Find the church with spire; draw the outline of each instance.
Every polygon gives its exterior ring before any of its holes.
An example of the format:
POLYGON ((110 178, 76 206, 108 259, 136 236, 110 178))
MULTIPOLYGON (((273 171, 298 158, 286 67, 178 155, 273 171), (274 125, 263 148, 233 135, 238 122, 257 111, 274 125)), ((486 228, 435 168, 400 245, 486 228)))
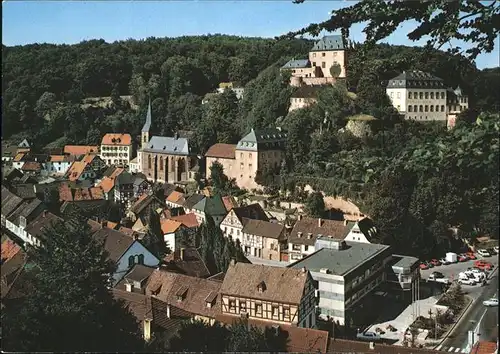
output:
POLYGON ((131 168, 136 169, 132 172, 142 172, 151 182, 170 183, 182 183, 194 180, 194 173, 193 169, 197 166, 197 160, 196 155, 190 153, 190 151, 188 139, 179 137, 177 133, 172 137, 164 137, 151 135, 152 125, 152 118, 151 101, 149 101, 144 127, 141 130, 141 143, 135 161, 131 162, 131 168))

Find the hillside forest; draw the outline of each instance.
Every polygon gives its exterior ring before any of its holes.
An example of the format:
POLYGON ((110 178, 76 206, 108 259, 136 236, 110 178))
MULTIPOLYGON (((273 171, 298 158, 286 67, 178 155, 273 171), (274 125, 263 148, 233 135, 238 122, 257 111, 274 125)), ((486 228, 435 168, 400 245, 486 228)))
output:
POLYGON ((287 76, 278 70, 288 59, 305 57, 314 41, 299 39, 277 40, 216 35, 121 41, 110 43, 100 40, 87 41, 76 45, 37 44, 2 48, 3 140, 15 142, 28 136, 37 147, 58 147, 68 144, 98 144, 103 134, 109 132, 126 132, 137 138, 144 121, 148 100, 151 99, 156 134, 170 135, 177 131, 192 131, 191 149, 201 155, 215 142, 234 143, 251 127, 282 126, 287 132, 287 159, 279 171, 261 171, 260 178, 268 194, 278 197, 291 194, 301 199, 300 189, 307 184, 328 194, 350 198, 375 220, 380 231, 376 241, 392 244, 397 251, 422 257, 436 256, 458 245, 459 236, 474 237, 483 234, 498 237, 498 141, 500 97, 495 93, 500 81, 500 68, 478 70, 474 63, 462 56, 435 50, 428 52, 421 48, 380 44, 368 47, 355 43, 349 45, 347 64, 348 79, 322 91, 316 105, 288 113, 289 100, 293 92, 287 76), (387 81, 405 70, 422 70, 441 77, 450 88, 459 86, 469 95, 470 109, 462 113, 455 128, 449 131, 435 124, 402 121, 391 106, 384 87, 387 81), (212 97, 203 106, 200 102, 222 82, 233 81, 246 88, 241 102, 231 91, 212 97), (88 98, 107 97, 107 104, 88 104, 88 98), (376 117, 371 122, 353 117, 376 117))

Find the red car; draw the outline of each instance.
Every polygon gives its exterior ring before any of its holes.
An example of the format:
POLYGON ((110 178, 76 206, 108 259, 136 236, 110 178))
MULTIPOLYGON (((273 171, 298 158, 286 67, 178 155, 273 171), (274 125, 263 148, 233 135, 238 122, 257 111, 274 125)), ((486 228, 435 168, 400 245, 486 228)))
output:
POLYGON ((428 265, 426 264, 421 262, 419 266, 421 270, 425 270, 429 269, 428 265))
POLYGON ((459 262, 465 262, 469 260, 469 258, 465 255, 460 255, 458 259, 459 262))
POLYGON ((492 269, 492 265, 491 263, 479 260, 478 260, 474 262, 474 267, 483 270, 488 270, 488 271, 492 269))
POLYGON ((440 261, 436 259, 433 259, 429 262, 435 266, 440 266, 441 264, 441 262, 440 261))
POLYGON ((472 252, 468 252, 467 254, 466 252, 467 257, 471 260, 475 260, 476 258, 474 253, 472 252))

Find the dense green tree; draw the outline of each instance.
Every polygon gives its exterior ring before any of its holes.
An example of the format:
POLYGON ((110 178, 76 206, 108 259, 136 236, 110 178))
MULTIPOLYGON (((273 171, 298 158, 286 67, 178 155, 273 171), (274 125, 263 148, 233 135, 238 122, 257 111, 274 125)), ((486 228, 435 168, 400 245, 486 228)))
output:
MULTIPOLYGON (((333 10, 329 19, 318 24, 312 24, 302 30, 288 34, 291 35, 303 34, 308 32, 314 35, 319 34, 322 30, 333 31, 340 29, 345 37, 349 37, 349 31, 352 26, 359 23, 366 23, 363 31, 366 35, 366 43, 374 43, 389 36, 397 30, 402 23, 413 20, 418 23, 415 29, 408 34, 409 39, 415 41, 427 36, 431 38, 427 42, 428 46, 433 47, 438 46, 439 48, 453 40, 463 41, 472 45, 464 52, 473 59, 481 52, 491 52, 494 48, 495 42, 499 29, 498 18, 500 14, 500 8, 495 1, 483 4, 477 1, 452 1, 442 0, 426 2, 406 2, 375 0, 363 0, 352 5, 333 10)), ((453 53, 459 52, 462 48, 454 46, 449 49, 453 53)), ((305 0, 294 0, 294 3, 301 3, 305 0)))
POLYGON ((147 230, 146 234, 142 240, 145 246, 156 256, 161 260, 167 255, 172 252, 163 239, 163 233, 161 227, 160 218, 157 212, 151 207, 149 212, 147 230))
POLYGON ((108 260, 101 243, 93 238, 89 227, 83 219, 75 218, 63 222, 59 222, 44 230, 41 246, 27 248, 29 263, 25 271, 29 273, 32 287, 31 291, 27 292, 22 306, 4 309, 2 316, 2 348, 9 351, 97 351, 102 350, 114 352, 142 350, 143 342, 135 319, 122 303, 115 300, 109 289, 109 274, 113 273, 116 266, 108 260))
POLYGON ((305 207, 306 211, 311 217, 320 218, 324 216, 325 210, 325 206, 323 194, 320 192, 313 192, 307 197, 305 207))

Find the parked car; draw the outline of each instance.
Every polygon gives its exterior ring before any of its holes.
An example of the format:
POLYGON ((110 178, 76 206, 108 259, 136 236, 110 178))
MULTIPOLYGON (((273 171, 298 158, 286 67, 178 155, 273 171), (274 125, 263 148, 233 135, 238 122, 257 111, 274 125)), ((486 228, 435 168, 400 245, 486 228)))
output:
POLYGON ((460 254, 458 257, 458 261, 461 262, 465 262, 469 260, 469 258, 465 255, 464 254, 460 254))
POLYGON ((468 278, 460 278, 458 281, 459 284, 464 285, 470 285, 472 286, 476 284, 477 283, 476 280, 472 278, 473 279, 466 277, 468 278))
POLYGON ((440 261, 442 265, 449 265, 450 263, 447 259, 446 261, 446 257, 445 259, 444 257, 439 260, 440 261))
POLYGON ((421 270, 425 270, 429 269, 428 265, 424 262, 421 262, 419 266, 421 270))
POLYGON ((489 307, 494 307, 498 306, 498 299, 496 298, 490 298, 490 299, 483 301, 483 305, 489 307))
POLYGON ((478 260, 474 262, 474 267, 483 270, 488 270, 488 271, 492 269, 492 264, 488 262, 480 260, 478 260))
POLYGON ((434 271, 436 272, 433 272, 429 275, 429 279, 433 280, 436 279, 445 278, 444 274, 440 272, 434 271))
POLYGON ((498 255, 499 252, 499 246, 496 246, 493 248, 498 255))
POLYGON ((374 341, 380 340, 380 335, 376 333, 372 332, 366 331, 367 332, 357 333, 357 339, 363 340, 374 341))
POLYGON ((469 259, 471 260, 475 260, 476 258, 475 254, 472 252, 467 252, 466 254, 469 259))
POLYGON ((480 249, 476 252, 480 255, 484 257, 489 257, 492 255, 487 251, 489 250, 484 249, 480 249))
POLYGON ((486 275, 482 272, 478 270, 477 272, 469 271, 464 272, 469 278, 477 280, 475 281, 477 282, 481 282, 485 280, 486 279, 486 275))
POLYGON ((488 248, 487 250, 491 255, 495 255, 499 253, 493 248, 488 248))
POLYGON ((429 262, 434 266, 440 266, 441 264, 441 262, 440 261, 436 259, 433 259, 429 262))

